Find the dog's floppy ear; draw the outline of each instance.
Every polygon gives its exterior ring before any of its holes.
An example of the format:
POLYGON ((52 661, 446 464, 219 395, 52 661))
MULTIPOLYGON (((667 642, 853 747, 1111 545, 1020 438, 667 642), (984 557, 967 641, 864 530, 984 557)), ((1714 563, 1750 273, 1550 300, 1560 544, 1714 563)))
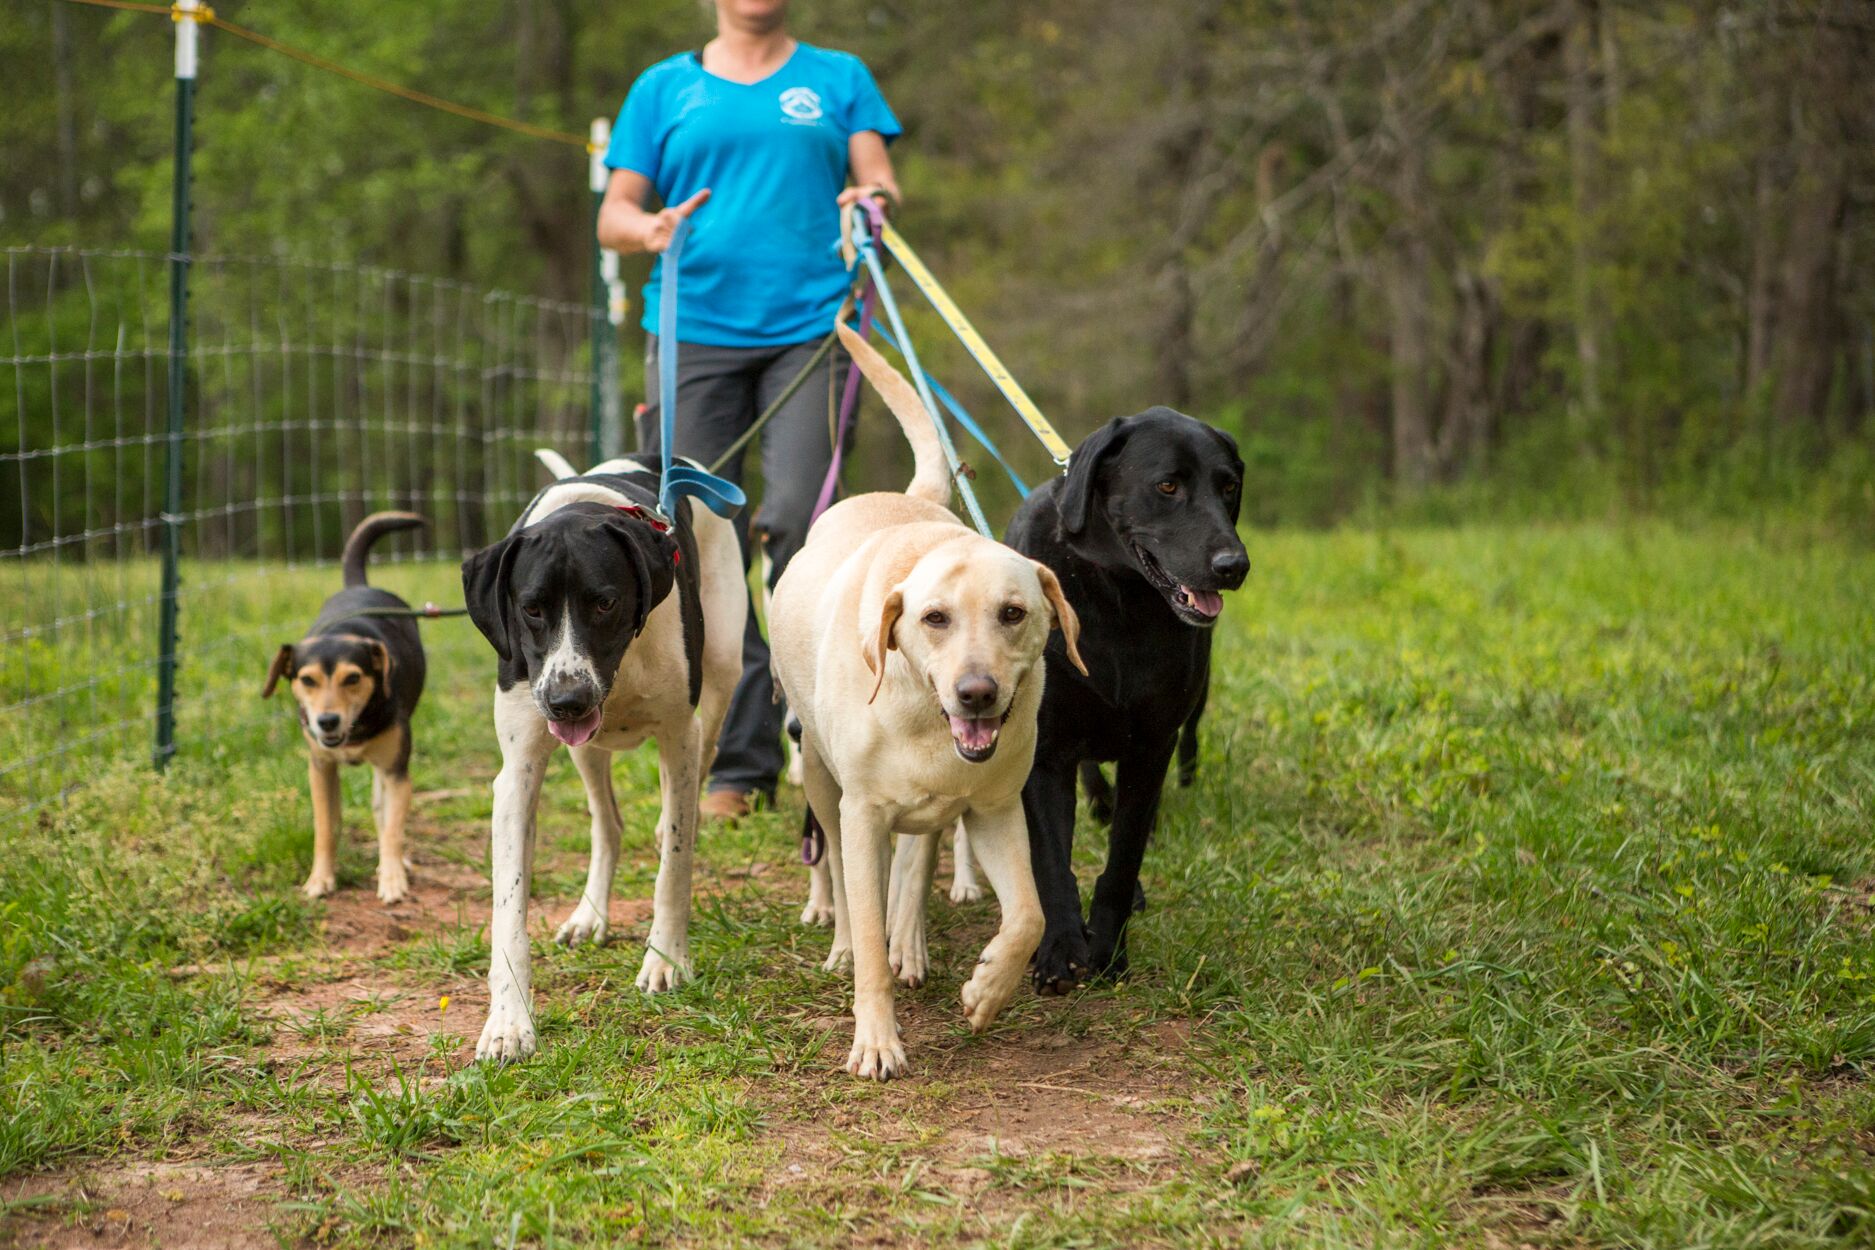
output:
POLYGON ((875 684, 867 700, 869 705, 874 701, 882 686, 888 650, 896 649, 894 629, 903 612, 903 593, 896 587, 886 595, 882 605, 876 633, 866 644, 862 652, 868 668, 875 676, 875 684))
POLYGON ((1230 518, 1234 526, 1238 521, 1241 509, 1243 480, 1245 475, 1245 469, 1237 442, 1231 434, 1205 422, 1205 427, 1221 442, 1227 451, 1230 463, 1235 471, 1238 489, 1228 502, 1230 518))
POLYGON ((1067 534, 1078 535, 1086 528, 1102 461, 1122 446, 1126 436, 1125 418, 1115 418, 1087 438, 1072 454, 1058 504, 1062 527, 1067 534))
POLYGON ((633 636, 641 633, 652 610, 673 591, 676 581, 676 562, 679 549, 673 530, 655 528, 643 519, 636 519, 623 512, 616 511, 602 523, 606 531, 616 541, 632 567, 639 590, 635 606, 633 636))
POLYGON ((466 558, 462 565, 462 582, 466 608, 471 619, 494 647, 502 663, 509 663, 515 650, 512 641, 512 611, 510 585, 514 560, 522 540, 520 533, 508 535, 498 542, 466 558))
POLYGON ((394 660, 386 644, 382 641, 372 640, 369 644, 377 659, 379 678, 379 692, 387 692, 394 666, 394 660))
POLYGON ((1084 676, 1089 674, 1078 648, 1080 624, 1077 614, 1067 600, 1058 579, 1052 570, 1038 561, 1032 561, 1045 595, 1053 610, 1056 625, 1063 633, 1067 656, 1076 669, 1084 676))
POLYGON ((260 697, 270 698, 274 692, 279 681, 295 668, 295 648, 291 643, 280 646, 272 662, 260 697))

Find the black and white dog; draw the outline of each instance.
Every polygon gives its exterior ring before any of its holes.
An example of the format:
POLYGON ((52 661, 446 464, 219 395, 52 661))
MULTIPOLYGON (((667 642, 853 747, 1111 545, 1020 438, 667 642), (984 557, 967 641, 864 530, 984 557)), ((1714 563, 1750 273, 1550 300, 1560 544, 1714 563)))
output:
POLYGON ((733 523, 682 500, 672 526, 656 516, 659 472, 630 459, 613 460, 575 477, 559 456, 541 456, 563 476, 533 499, 505 538, 464 561, 462 575, 468 612, 500 657, 493 716, 503 762, 493 787, 490 1009, 476 1057, 500 1061, 522 1058, 536 1050, 527 928, 536 810, 549 755, 564 742, 585 784, 591 818, 592 851, 585 893, 554 939, 566 945, 604 940, 622 823, 611 782, 611 754, 657 739, 663 803, 658 828, 660 855, 652 929, 636 984, 649 993, 673 988, 691 973, 688 934, 699 793, 739 671, 748 597, 733 523))
MULTIPOLYGON (((1032 964, 1037 989, 1060 992, 1091 974, 1122 975, 1126 969, 1125 925, 1134 909, 1143 854, 1155 822, 1168 765, 1183 736, 1193 741, 1208 689, 1212 633, 1224 605, 1220 592, 1241 586, 1251 563, 1236 530, 1244 468, 1230 436, 1171 409, 1156 407, 1136 416, 1115 419, 1088 437, 1072 455, 1068 473, 1031 493, 1004 536, 1011 547, 1053 568, 1081 620, 1081 648, 1090 668, 1085 677, 1070 663, 1057 638, 1050 640, 1034 767, 1022 793, 1036 879, 1046 920, 1046 932, 1032 964), (1117 761, 1108 854, 1084 927, 1072 861, 1077 769, 1088 763, 1089 781, 1099 781, 1098 761, 1117 761)), ((1104 782, 1090 794, 1098 807, 1104 782)))

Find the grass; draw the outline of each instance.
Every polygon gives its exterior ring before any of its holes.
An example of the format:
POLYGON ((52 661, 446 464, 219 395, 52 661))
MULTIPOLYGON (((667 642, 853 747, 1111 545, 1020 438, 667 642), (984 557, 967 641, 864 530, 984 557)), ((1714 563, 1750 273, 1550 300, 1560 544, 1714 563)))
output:
MULTIPOLYGON (((843 1076, 845 984, 818 971, 827 935, 799 928, 794 806, 705 837, 694 947, 703 979, 658 1000, 631 988, 645 924, 601 951, 535 947, 543 1053, 499 1072, 465 1061, 484 1006, 489 655, 465 621, 427 624, 433 684, 418 725, 418 881, 451 881, 424 916, 395 922, 370 903, 364 776, 350 774, 342 895, 313 905, 293 892, 310 856, 303 766, 284 727, 222 735, 156 779, 133 767, 98 772, 10 838, 0 885, 0 1170, 0 1243, 101 1218, 66 1183, 89 1176, 96 1191, 144 1160, 263 1171, 267 1236, 337 1245, 833 1244, 1801 1247, 1875 1244, 1875 954, 1869 893, 1875 882, 1875 559, 1851 548, 1646 526, 1256 534, 1251 585, 1228 606, 1199 785, 1170 794, 1148 864, 1131 981, 1060 1001, 1023 996, 984 1038, 962 1029, 954 999, 995 908, 934 900, 933 983, 901 997, 912 1039, 913 1079, 876 1089, 843 1076)), ((559 918, 583 871, 586 817, 576 778, 561 758, 546 801, 536 923, 559 918)), ((655 766, 644 752, 618 765, 628 827, 618 894, 649 897, 655 766)), ((245 692, 265 660, 258 650, 198 676, 245 692)), ((440 572, 412 565, 379 580, 445 599, 440 572)), ((292 575, 274 592, 309 617, 320 575, 292 575)), ((1090 823, 1079 843, 1085 881, 1101 859, 1090 823)))

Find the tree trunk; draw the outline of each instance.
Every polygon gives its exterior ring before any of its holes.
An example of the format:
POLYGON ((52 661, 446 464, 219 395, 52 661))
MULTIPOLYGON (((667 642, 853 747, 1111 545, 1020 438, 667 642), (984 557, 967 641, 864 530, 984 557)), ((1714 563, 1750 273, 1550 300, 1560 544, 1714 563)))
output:
POLYGON ((1565 37, 1564 58, 1565 92, 1571 191, 1571 282, 1572 314, 1579 379, 1579 403, 1572 408, 1576 415, 1574 434, 1580 451, 1587 452, 1600 425, 1603 405, 1600 315, 1597 307, 1590 240, 1595 206, 1595 162, 1597 138, 1594 115, 1593 48, 1596 37, 1596 0, 1575 0, 1574 18, 1565 37))
POLYGON ((61 0, 52 0, 51 9, 56 115, 56 140, 59 168, 57 177, 61 212, 67 220, 75 219, 78 211, 78 170, 73 75, 73 52, 69 26, 68 5, 61 0))
POLYGON ((1393 146, 1391 174, 1394 219, 1381 274, 1388 308, 1393 475, 1397 486, 1405 493, 1415 493, 1431 483, 1437 470, 1431 406, 1431 255, 1427 236, 1432 222, 1425 201, 1426 132, 1407 122, 1397 108, 1397 79, 1388 94, 1396 99, 1388 125, 1393 146))

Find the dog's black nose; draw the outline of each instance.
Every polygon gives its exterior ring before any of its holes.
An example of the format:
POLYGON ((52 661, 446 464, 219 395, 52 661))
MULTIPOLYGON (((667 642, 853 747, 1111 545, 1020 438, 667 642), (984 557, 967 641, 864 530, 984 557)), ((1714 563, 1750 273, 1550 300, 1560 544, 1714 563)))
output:
POLYGON ((955 690, 958 701, 964 711, 970 714, 979 716, 986 713, 994 706, 999 690, 998 684, 994 678, 986 675, 970 675, 957 681, 955 690))
POLYGON ((319 730, 329 734, 337 731, 341 723, 341 717, 337 714, 328 713, 320 715, 316 718, 316 724, 319 730))
POLYGON ((1235 588, 1241 584, 1250 569, 1250 559, 1244 550, 1239 548, 1217 552, 1211 559, 1211 568, 1214 575, 1228 588, 1235 588))
POLYGON ((548 711, 553 718, 561 720, 574 720, 586 715, 591 709, 591 699, 584 689, 576 688, 555 693, 549 696, 547 703, 548 711))

